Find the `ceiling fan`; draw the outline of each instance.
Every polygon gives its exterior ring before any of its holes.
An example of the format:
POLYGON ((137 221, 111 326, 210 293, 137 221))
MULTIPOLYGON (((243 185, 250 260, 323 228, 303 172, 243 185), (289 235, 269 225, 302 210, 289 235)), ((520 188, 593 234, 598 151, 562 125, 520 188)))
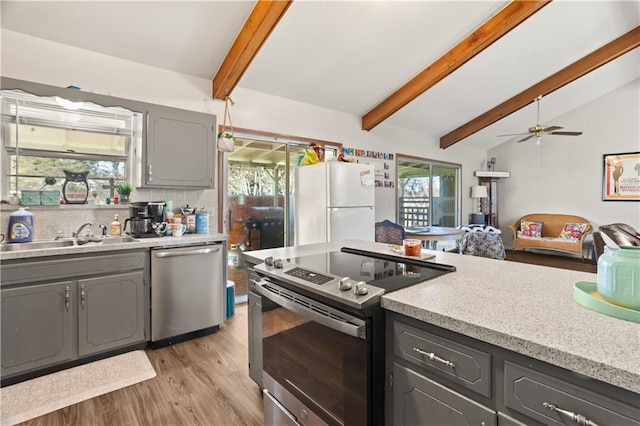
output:
POLYGON ((582 134, 582 132, 572 131, 558 131, 564 127, 556 126, 551 126, 545 127, 540 125, 539 114, 540 107, 539 102, 542 98, 542 94, 534 100, 537 105, 537 118, 535 126, 529 128, 527 133, 507 134, 502 135, 498 135, 499 137, 508 136, 515 136, 526 135, 525 137, 515 142, 523 142, 535 137, 536 139, 536 145, 539 145, 541 138, 543 134, 552 135, 577 136, 582 134))

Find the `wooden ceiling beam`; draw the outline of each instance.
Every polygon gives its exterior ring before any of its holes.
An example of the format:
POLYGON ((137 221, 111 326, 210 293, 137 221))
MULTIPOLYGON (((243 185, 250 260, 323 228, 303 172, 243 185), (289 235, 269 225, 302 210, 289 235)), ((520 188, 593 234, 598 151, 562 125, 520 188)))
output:
POLYGON ((632 50, 640 45, 640 25, 632 30, 575 62, 481 115, 440 138, 440 148, 444 149, 456 143, 478 131, 492 124, 529 104, 538 96, 545 96, 632 50))
POLYGON ((532 1, 514 0, 469 35, 454 47, 418 74, 362 117, 362 129, 369 131, 420 95, 456 70, 549 3, 552 0, 532 1))
POLYGON ((291 4, 293 0, 258 0, 225 58, 221 66, 212 81, 212 98, 223 100, 230 95, 237 84, 262 46, 285 13, 291 4))

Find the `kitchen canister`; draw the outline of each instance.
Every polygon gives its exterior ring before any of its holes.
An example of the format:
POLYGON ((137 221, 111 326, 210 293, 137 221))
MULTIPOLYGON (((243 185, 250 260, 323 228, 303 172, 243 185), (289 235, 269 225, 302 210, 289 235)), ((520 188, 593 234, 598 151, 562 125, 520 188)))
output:
POLYGON ((604 252, 598 260, 597 269, 597 289, 598 293, 611 303, 631 309, 640 311, 640 247, 632 246, 620 246, 618 249, 606 246, 604 252))
POLYGON ((196 231, 196 215, 192 213, 188 214, 186 214, 185 213, 183 222, 186 226, 186 233, 195 233, 196 231))
POLYGON ((10 243, 30 242, 33 240, 34 224, 34 215, 21 207, 10 215, 8 233, 10 243))
POLYGON ((199 211, 195 213, 196 221, 196 234, 209 234, 209 212, 199 211))

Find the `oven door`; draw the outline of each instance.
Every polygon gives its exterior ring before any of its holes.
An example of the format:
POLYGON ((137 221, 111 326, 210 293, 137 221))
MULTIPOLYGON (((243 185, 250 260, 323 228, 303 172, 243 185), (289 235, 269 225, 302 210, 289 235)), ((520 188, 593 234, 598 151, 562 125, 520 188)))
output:
MULTIPOLYGON (((256 290, 262 295, 263 353, 263 373, 265 390, 301 424, 306 425, 320 424, 337 425, 366 425, 369 419, 367 403, 369 396, 367 379, 371 359, 367 342, 367 321, 345 313, 284 288, 264 278, 256 284, 256 290)), ((265 410, 265 425, 274 425, 279 422, 268 414, 274 410, 265 410)))

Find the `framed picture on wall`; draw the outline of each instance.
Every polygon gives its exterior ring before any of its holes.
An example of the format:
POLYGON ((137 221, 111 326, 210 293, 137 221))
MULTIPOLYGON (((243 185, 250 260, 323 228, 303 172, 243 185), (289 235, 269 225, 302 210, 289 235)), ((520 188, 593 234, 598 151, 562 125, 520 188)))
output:
POLYGON ((603 201, 640 201, 640 152, 634 152, 630 153, 606 154, 603 157, 603 201))

